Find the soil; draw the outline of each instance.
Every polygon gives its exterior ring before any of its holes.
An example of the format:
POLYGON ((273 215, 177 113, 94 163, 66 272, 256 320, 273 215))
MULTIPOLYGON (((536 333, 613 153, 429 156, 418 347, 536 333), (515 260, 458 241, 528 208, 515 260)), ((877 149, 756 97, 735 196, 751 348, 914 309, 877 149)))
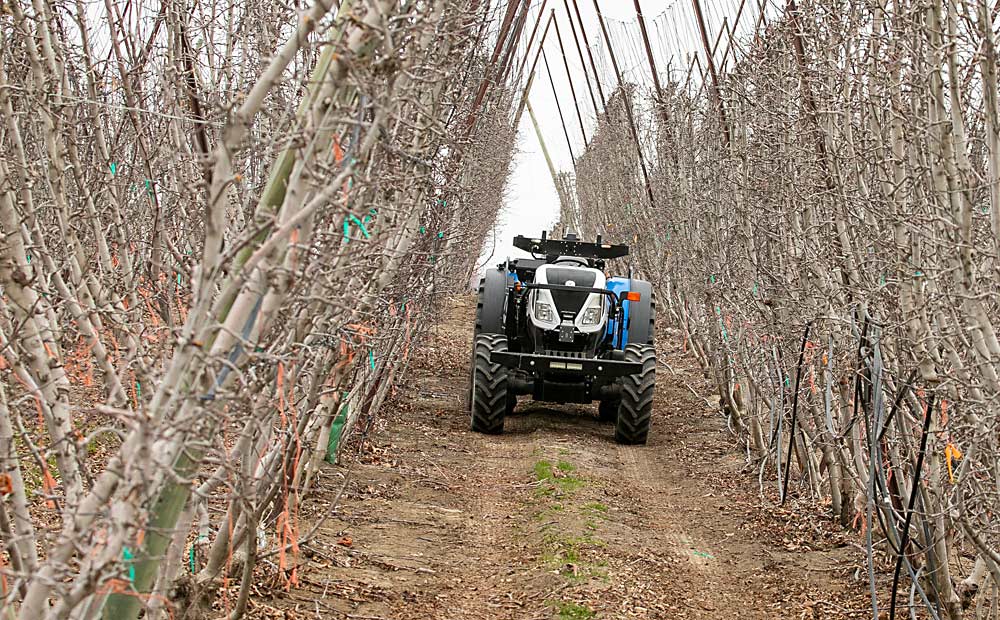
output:
POLYGON ((317 527, 314 537, 302 542, 297 588, 261 587, 250 602, 251 618, 345 618, 349 619, 486 618, 583 620, 589 618, 870 618, 856 533, 846 532, 823 515, 825 507, 795 500, 780 508, 774 500, 772 480, 761 493, 756 468, 750 467, 709 396, 710 390, 694 362, 666 343, 679 341, 675 334, 662 333, 654 417, 648 446, 624 447, 613 443, 613 426, 597 421, 597 407, 520 402, 501 436, 470 433, 465 403, 474 299, 455 299, 414 360, 383 422, 343 464, 326 468, 317 492, 306 501, 300 532, 317 527))

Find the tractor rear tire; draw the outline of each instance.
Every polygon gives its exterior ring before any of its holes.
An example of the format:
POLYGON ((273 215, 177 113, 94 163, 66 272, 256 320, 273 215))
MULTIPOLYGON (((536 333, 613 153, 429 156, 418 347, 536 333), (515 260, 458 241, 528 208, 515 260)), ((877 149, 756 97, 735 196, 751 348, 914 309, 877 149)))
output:
POLYGON ((486 271, 479 284, 475 322, 475 336, 482 334, 505 334, 505 325, 504 318, 506 307, 506 298, 508 278, 506 272, 492 267, 486 271))
POLYGON ((480 280, 478 289, 470 368, 470 378, 466 392, 466 403, 471 412, 473 397, 473 381, 475 361, 476 360, 475 343, 480 334, 503 334, 505 330, 504 317, 506 298, 507 275, 503 271, 495 269, 488 269, 480 280))
POLYGON ((628 445, 646 444, 650 425, 655 387, 656 355, 654 346, 643 344, 628 344, 624 351, 625 361, 642 363, 642 369, 640 373, 623 377, 622 381, 621 398, 615 431, 615 442, 628 445))
POLYGON ((618 399, 610 400, 611 399, 599 401, 598 418, 600 422, 614 422, 617 420, 620 403, 618 399))
POLYGON ((507 368, 490 362, 491 351, 508 351, 507 337, 496 334, 481 334, 476 337, 474 348, 474 356, 472 372, 472 384, 470 410, 471 416, 471 430, 487 434, 500 434, 503 430, 505 416, 512 413, 517 398, 509 391, 507 368))
POLYGON ((629 323, 627 327, 628 333, 627 343, 642 345, 646 344, 653 345, 655 333, 654 329, 656 305, 655 294, 650 283, 644 280, 632 279, 629 285, 629 291, 640 293, 640 302, 629 302, 629 323))

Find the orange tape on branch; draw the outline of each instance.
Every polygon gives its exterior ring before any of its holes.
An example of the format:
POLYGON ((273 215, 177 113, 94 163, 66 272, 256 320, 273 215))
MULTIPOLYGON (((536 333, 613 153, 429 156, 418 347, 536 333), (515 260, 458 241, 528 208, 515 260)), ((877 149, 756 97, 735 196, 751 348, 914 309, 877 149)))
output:
MULTIPOLYGON (((43 472, 43 490, 50 496, 55 495, 57 484, 50 471, 47 465, 43 462, 42 466, 43 472)), ((48 508, 55 509, 55 502, 51 499, 47 499, 45 503, 48 508)))
POLYGON ((284 370, 283 362, 279 361, 277 369, 276 385, 278 400, 278 410, 283 426, 287 426, 287 418, 285 412, 284 394, 283 390, 284 370))

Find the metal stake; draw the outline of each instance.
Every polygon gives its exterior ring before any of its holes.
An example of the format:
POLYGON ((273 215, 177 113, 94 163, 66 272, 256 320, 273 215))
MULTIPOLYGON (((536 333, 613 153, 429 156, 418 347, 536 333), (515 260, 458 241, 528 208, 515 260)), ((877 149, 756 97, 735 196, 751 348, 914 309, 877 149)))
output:
POLYGON ((588 140, 585 132, 585 128, 582 119, 574 86, 561 36, 557 18, 555 21, 555 28, 556 34, 569 84, 574 105, 580 126, 585 148, 588 146, 588 140))
POLYGON ((576 166, 576 159, 573 151, 563 115, 559 102, 559 98, 554 83, 548 61, 543 48, 542 51, 542 56, 550 82, 564 134, 574 167, 575 170, 576 166))

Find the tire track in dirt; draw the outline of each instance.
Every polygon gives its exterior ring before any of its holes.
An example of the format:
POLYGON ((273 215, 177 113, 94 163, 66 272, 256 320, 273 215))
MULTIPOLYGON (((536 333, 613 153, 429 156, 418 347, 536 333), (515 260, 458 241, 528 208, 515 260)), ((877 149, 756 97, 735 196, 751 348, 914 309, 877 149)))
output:
MULTIPOLYGON (((678 568, 672 586, 686 604, 676 613, 692 617, 719 617, 735 603, 746 603, 744 596, 729 589, 725 567, 721 565, 720 558, 731 555, 727 549, 724 556, 719 547, 721 530, 734 531, 738 526, 721 507, 717 508, 710 501, 713 496, 708 478, 690 467, 704 462, 680 458, 682 453, 663 445, 662 436, 654 436, 646 447, 618 446, 617 451, 625 479, 636 492, 642 518, 649 534, 645 544, 676 560, 678 568), (702 527, 706 523, 712 523, 712 528, 702 527)), ((671 420, 658 418, 657 431, 666 431, 671 420)), ((658 378, 662 383, 669 380, 662 375, 658 378)), ((664 400, 661 387, 658 402, 664 400)), ((754 610, 744 607, 744 611, 752 614, 754 610)), ((770 609, 764 617, 773 617, 770 609)))
POLYGON ((519 445, 499 443, 493 438, 472 435, 477 454, 474 478, 471 486, 479 491, 471 495, 470 522, 465 547, 471 556, 466 559, 474 566, 471 595, 460 599, 454 617, 478 617, 485 611, 492 611, 492 616, 498 618, 518 618, 524 604, 514 597, 510 588, 504 586, 516 571, 508 563, 498 559, 496 552, 506 548, 511 541, 511 515, 517 512, 519 505, 517 489, 511 486, 510 472, 530 469, 530 460, 519 445))
POLYGON ((763 509, 720 418, 685 386, 701 387, 699 376, 680 359, 670 359, 679 374, 659 372, 652 431, 647 447, 621 447, 612 442, 613 426, 596 421, 596 407, 520 403, 499 437, 470 433, 464 399, 474 301, 464 298, 455 303, 414 360, 408 380, 387 412, 386 423, 343 465, 324 469, 317 494, 306 502, 302 528, 328 514, 316 538, 304 546, 299 587, 289 592, 265 588, 253 598, 252 615, 261 618, 346 618, 363 620, 433 618, 585 620, 589 618, 865 618, 863 587, 844 578, 851 567, 842 548, 831 547, 804 554, 781 549, 788 516, 763 509), (328 506, 350 475, 337 509, 328 506))

